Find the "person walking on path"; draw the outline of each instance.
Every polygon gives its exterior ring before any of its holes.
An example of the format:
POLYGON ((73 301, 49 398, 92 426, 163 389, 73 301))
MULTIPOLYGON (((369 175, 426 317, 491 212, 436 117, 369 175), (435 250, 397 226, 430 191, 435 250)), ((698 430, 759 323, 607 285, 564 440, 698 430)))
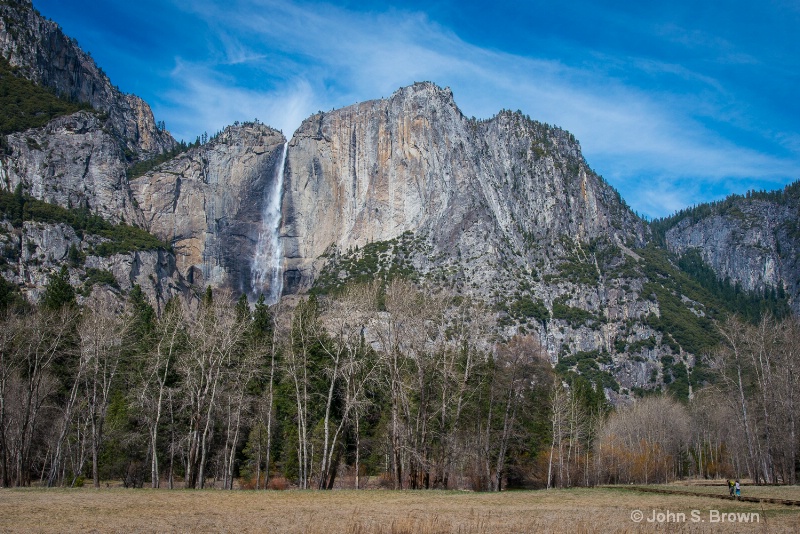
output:
POLYGON ((735 482, 735 493, 736 499, 739 499, 741 494, 741 490, 740 481, 737 479, 735 482))
POLYGON ((734 495, 734 484, 732 480, 731 479, 727 479, 726 482, 729 490, 729 494, 732 498, 734 495))

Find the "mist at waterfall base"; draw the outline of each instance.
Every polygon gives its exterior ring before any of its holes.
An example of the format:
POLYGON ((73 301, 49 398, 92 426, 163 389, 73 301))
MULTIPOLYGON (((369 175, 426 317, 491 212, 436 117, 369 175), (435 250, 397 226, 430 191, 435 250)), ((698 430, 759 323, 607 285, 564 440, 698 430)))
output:
POLYGON ((279 232, 281 221, 281 204, 284 172, 288 147, 288 140, 283 146, 281 157, 273 176, 274 182, 272 188, 265 188, 265 195, 262 212, 262 222, 251 268, 251 296, 255 301, 263 293, 268 304, 273 304, 279 300, 283 289, 282 268, 282 249, 279 236, 279 232))

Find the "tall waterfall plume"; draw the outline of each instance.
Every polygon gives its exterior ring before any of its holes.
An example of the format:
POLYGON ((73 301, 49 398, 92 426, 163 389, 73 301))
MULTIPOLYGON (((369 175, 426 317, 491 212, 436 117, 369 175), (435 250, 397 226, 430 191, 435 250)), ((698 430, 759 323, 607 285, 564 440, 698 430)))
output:
POLYGON ((280 298, 283 284, 281 263, 282 257, 282 249, 279 237, 279 232, 281 221, 281 203, 284 172, 288 147, 288 140, 283 146, 281 158, 275 174, 273 187, 265 190, 262 215, 262 222, 251 270, 251 289, 255 298, 263 292, 268 304, 276 303, 280 298))

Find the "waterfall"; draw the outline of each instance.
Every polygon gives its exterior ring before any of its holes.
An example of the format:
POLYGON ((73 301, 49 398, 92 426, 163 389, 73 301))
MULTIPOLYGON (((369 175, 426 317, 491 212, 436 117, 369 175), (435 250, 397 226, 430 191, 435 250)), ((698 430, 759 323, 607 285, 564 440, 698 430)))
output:
POLYGON ((278 301, 282 292, 282 252, 279 237, 279 232, 281 221, 281 204, 284 172, 288 147, 288 140, 283 146, 280 162, 275 173, 273 186, 265 189, 262 213, 262 222, 251 270, 251 291, 256 299, 263 291, 268 304, 272 304, 278 301))

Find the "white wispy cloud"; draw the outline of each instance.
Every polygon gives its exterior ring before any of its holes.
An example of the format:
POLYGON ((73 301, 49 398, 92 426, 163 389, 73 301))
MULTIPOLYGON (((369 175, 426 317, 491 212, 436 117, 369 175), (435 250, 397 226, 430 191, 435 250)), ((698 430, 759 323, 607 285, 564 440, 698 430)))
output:
POLYGON ((297 78, 284 81, 280 86, 264 91, 237 86, 235 82, 203 66, 179 62, 171 75, 178 81, 175 88, 165 92, 164 98, 171 103, 162 112, 174 136, 190 142, 201 132, 212 134, 237 121, 259 120, 281 131, 289 137, 314 106, 316 98, 312 89, 305 79, 297 78))
MULTIPOLYGON (((603 57, 594 57, 586 65, 571 66, 533 54, 525 56, 478 48, 419 13, 391 9, 381 12, 356 12, 324 3, 297 3, 267 0, 239 0, 225 5, 207 0, 197 0, 183 7, 206 21, 220 50, 201 63, 177 60, 172 76, 175 86, 165 97, 169 104, 169 123, 178 134, 219 129, 236 120, 258 119, 283 130, 287 137, 311 113, 383 96, 415 81, 428 80, 451 88, 464 114, 487 118, 503 108, 519 109, 533 118, 569 129, 581 141, 588 163, 618 187, 635 210, 657 217, 683 206, 691 197, 707 194, 708 184, 723 185, 737 179, 766 182, 797 173, 800 167, 796 138, 788 137, 785 143, 795 154, 782 158, 741 147, 703 125, 697 117, 737 118, 729 96, 715 77, 675 64, 661 63, 643 58, 619 58, 624 65, 603 65, 603 57), (614 75, 614 70, 629 67, 650 75, 673 76, 703 88, 693 95, 639 88, 614 75), (248 69, 250 80, 263 76, 263 85, 240 82, 227 68, 248 69), (706 185, 693 187, 698 180, 706 185)), ((670 38, 691 45, 713 37, 681 32, 680 28, 664 28, 670 38)), ((720 48, 733 49, 723 41, 720 48)))

